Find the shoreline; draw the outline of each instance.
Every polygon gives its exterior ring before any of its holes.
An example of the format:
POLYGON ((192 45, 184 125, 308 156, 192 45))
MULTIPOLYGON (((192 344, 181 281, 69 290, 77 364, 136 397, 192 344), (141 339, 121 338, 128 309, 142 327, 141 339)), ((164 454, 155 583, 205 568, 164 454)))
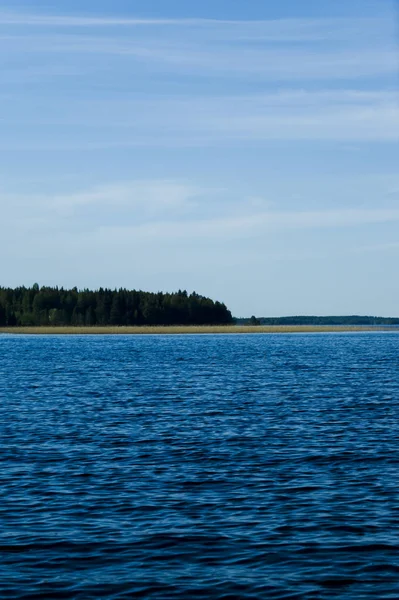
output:
POLYGON ((0 334, 29 335, 142 335, 155 334, 159 335, 206 334, 265 334, 288 333, 312 333, 377 332, 399 332, 399 327, 379 325, 372 326, 348 325, 319 325, 284 325, 238 326, 107 326, 77 327, 65 326, 53 327, 49 326, 33 327, 0 327, 0 334))

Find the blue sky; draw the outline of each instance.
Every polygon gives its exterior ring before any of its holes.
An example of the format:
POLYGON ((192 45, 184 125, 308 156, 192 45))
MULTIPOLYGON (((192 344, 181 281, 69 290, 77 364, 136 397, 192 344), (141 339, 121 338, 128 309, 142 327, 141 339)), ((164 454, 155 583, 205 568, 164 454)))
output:
POLYGON ((342 314, 399 315, 399 186, 398 163, 399 115, 397 91, 398 63, 398 11, 391 0, 275 1, 218 0, 196 3, 179 0, 56 1, 14 1, 0 7, 0 219, 1 285, 17 285, 34 283, 84 287, 108 286, 171 291, 182 287, 225 301, 235 315, 342 314))

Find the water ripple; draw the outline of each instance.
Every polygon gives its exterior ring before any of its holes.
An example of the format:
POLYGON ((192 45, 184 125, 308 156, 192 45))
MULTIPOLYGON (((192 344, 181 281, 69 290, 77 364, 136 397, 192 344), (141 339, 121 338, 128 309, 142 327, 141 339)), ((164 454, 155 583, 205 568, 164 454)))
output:
POLYGON ((52 336, 24 337, 0 336, 0 520, 0 597, 14 599, 73 598, 84 600, 101 598, 196 599, 399 599, 399 447, 397 437, 399 410, 399 335, 371 334, 332 335, 72 337, 52 336))

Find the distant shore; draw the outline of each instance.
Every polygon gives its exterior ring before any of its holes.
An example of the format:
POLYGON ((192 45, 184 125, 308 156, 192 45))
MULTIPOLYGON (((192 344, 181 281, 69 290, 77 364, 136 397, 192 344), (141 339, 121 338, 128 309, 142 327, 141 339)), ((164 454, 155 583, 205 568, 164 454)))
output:
POLYGON ((66 326, 51 327, 47 326, 37 327, 6 327, 0 328, 0 334, 25 334, 38 335, 42 334, 75 335, 132 335, 155 334, 249 334, 302 333, 351 332, 390 331, 399 331, 398 327, 375 325, 377 326, 366 326, 334 325, 330 326, 300 325, 289 325, 243 326, 238 325, 234 326, 114 326, 70 327, 66 326))

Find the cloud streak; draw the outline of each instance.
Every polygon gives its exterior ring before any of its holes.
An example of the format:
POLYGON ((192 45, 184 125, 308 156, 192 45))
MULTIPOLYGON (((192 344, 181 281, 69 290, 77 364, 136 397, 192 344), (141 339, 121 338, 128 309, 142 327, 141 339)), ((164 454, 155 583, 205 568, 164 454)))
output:
POLYGON ((395 27, 393 20, 386 17, 351 19, 294 19, 290 18, 258 21, 236 21, 209 19, 157 19, 28 14, 0 11, 0 41, 4 53, 23 53, 79 55, 86 58, 95 55, 111 56, 124 62, 125 69, 127 60, 140 62, 156 69, 167 69, 190 74, 194 71, 205 77, 222 75, 237 78, 263 77, 273 81, 300 80, 332 80, 381 76, 394 73, 398 68, 395 27))
POLYGON ((0 10, 0 25, 24 27, 57 28, 133 28, 142 27, 149 28, 153 27, 174 28, 196 28, 216 30, 224 35, 228 34, 239 37, 246 36, 266 38, 278 41, 320 41, 328 39, 341 39, 351 37, 355 32, 367 30, 372 34, 379 30, 388 30, 394 32, 394 26, 391 19, 386 17, 370 18, 329 18, 321 19, 307 18, 284 18, 265 20, 242 20, 199 18, 135 18, 107 16, 66 15, 58 14, 37 14, 0 10))
POLYGON ((270 203, 254 202, 250 197, 246 199, 237 198, 226 205, 224 197, 228 191, 205 189, 190 183, 168 180, 150 180, 107 184, 83 191, 67 194, 47 196, 30 195, 12 196, 1 194, 0 201, 3 216, 9 221, 21 221, 21 214, 24 214, 26 223, 30 223, 32 229, 39 228, 44 224, 49 231, 66 229, 73 232, 77 223, 75 216, 79 217, 78 231, 108 232, 111 236, 118 230, 122 236, 133 235, 135 239, 162 239, 185 240, 189 239, 261 237, 267 232, 331 228, 335 229, 395 222, 399 221, 399 208, 362 208, 358 207, 320 210, 272 210, 270 203), (110 216, 116 212, 116 218, 110 220, 110 216))
MULTIPOLYGON (((249 216, 244 215, 231 217, 189 221, 182 223, 173 222, 151 223, 144 224, 137 227, 124 227, 111 228, 109 233, 119 231, 120 235, 131 234, 147 239, 162 239, 169 238, 174 240, 199 239, 206 240, 207 238, 224 239, 238 239, 257 236, 261 237, 269 232, 331 228, 336 229, 395 222, 399 222, 399 209, 339 209, 341 210, 275 212, 271 211, 256 213, 249 216)), ((100 227, 98 231, 104 231, 109 229, 100 227)))
MULTIPOLYGON (((269 143, 276 140, 299 141, 362 142, 397 142, 399 135, 399 105, 395 91, 322 90, 311 92, 303 90, 288 90, 274 93, 236 96, 169 97, 165 96, 158 99, 132 97, 131 99, 111 98, 107 100, 75 101, 70 107, 60 106, 59 111, 53 99, 44 104, 41 111, 37 111, 33 119, 18 115, 18 123, 33 126, 32 134, 35 138, 35 126, 41 129, 41 142, 33 141, 31 147, 41 147, 46 132, 61 127, 57 141, 46 142, 49 148, 74 147, 73 131, 79 136, 75 143, 91 149, 150 146, 166 147, 219 145, 256 142, 269 143), (68 131, 68 141, 64 138, 61 131, 68 131)), ((18 147, 15 137, 6 144, 8 148, 18 147)), ((25 128, 24 144, 28 147, 25 128)))
POLYGON ((92 35, 65 34, 42 36, 8 34, 0 37, 0 45, 5 53, 22 54, 29 53, 40 55, 51 53, 55 56, 65 54, 70 59, 71 54, 88 58, 97 55, 109 56, 124 62, 124 68, 134 68, 134 64, 146 64, 153 69, 169 70, 184 74, 194 72, 205 77, 215 77, 222 74, 226 77, 237 79, 250 79, 261 77, 268 81, 343 80, 382 76, 396 73, 398 69, 398 60, 396 47, 392 44, 386 43, 365 47, 361 45, 340 46, 333 49, 324 48, 317 50, 307 47, 293 48, 284 46, 263 44, 250 44, 211 42, 206 38, 166 36, 161 39, 153 36, 125 37, 115 37, 92 35))

